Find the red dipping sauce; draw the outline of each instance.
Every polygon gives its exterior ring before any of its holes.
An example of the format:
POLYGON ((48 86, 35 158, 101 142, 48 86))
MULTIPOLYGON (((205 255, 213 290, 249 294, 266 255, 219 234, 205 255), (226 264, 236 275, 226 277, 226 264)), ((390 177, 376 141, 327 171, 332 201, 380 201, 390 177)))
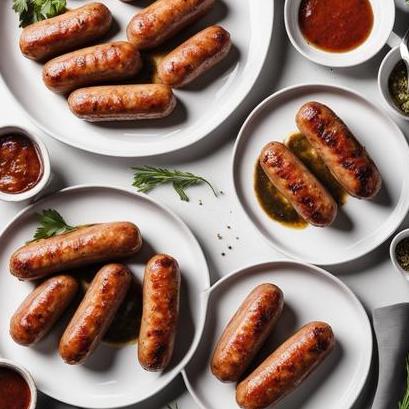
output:
POLYGON ((14 194, 20 193, 32 189, 40 180, 43 173, 42 159, 41 159, 38 147, 26 136, 19 134, 11 135, 0 136, 0 191, 5 193, 14 194))
POLYGON ((31 402, 31 394, 29 386, 23 377, 16 371, 10 368, 4 367, 0 367, 0 409, 28 409, 31 402))
POLYGON ((369 0, 302 0, 299 11, 299 26, 303 34, 307 41, 318 48, 332 52, 346 52, 356 48, 366 41, 372 30, 374 22, 374 17, 372 7, 369 0))

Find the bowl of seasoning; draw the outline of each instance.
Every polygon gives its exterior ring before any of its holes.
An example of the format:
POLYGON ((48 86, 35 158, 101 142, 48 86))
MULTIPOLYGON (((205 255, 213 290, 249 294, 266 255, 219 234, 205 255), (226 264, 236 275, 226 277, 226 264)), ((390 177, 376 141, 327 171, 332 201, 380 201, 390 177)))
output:
POLYGON ((409 229, 405 229, 395 236, 391 243, 390 248, 390 254, 391 260, 394 266, 402 275, 405 279, 409 281, 409 229))
POLYGON ((334 67, 348 67, 360 64, 370 59, 382 49, 391 35, 395 19, 395 4, 393 0, 286 0, 285 7, 285 24, 288 35, 295 48, 304 56, 314 62, 322 65, 334 67))
POLYGON ((25 409, 35 409, 37 400, 37 390, 33 378, 29 372, 18 364, 12 361, 0 358, 0 408, 25 409))
POLYGON ((401 58, 399 47, 395 47, 386 55, 380 67, 378 75, 378 84, 379 90, 385 105, 394 113, 402 119, 409 120, 409 99, 408 82, 407 69, 405 64, 401 58))
POLYGON ((0 200, 16 202, 25 201, 32 198, 45 188, 49 181, 50 177, 50 162, 48 152, 46 147, 39 137, 32 132, 20 127, 14 126, 5 126, 0 128, 0 200))

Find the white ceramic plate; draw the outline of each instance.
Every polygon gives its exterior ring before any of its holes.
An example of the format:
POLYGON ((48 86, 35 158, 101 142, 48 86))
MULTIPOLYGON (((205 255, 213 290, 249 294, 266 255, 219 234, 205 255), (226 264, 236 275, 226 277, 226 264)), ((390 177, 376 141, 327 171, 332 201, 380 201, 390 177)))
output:
POLYGON ((340 263, 355 259, 371 251, 387 239, 401 223, 409 208, 409 181, 407 177, 409 173, 409 149, 406 141, 398 126, 377 107, 360 95, 349 89, 327 85, 301 85, 285 89, 267 98, 252 112, 242 127, 235 145, 233 161, 233 174, 235 190, 243 209, 260 233, 279 251, 297 259, 315 264, 327 265, 340 263), (383 189, 373 201, 359 200, 349 197, 345 205, 339 208, 337 217, 333 225, 325 228, 309 227, 300 230, 286 227, 270 218, 259 205, 254 190, 254 169, 259 154, 263 146, 273 140, 282 141, 297 129, 295 122, 295 116, 299 108, 309 100, 316 100, 329 106, 344 120, 375 161, 383 178, 383 189))
MULTIPOLYGON (((228 58, 216 68, 187 88, 175 92, 179 101, 175 112, 168 119, 119 123, 91 124, 76 118, 69 110, 65 98, 51 93, 43 84, 41 78, 41 65, 23 58, 19 50, 18 41, 20 32, 17 16, 11 9, 11 0, 0 1, 0 47, 2 54, 0 61, 0 73, 11 92, 37 126, 52 136, 68 144, 88 151, 111 156, 134 157, 141 157, 174 151, 187 146, 206 136, 225 120, 245 98, 259 75, 266 56, 272 32, 274 0, 245 0, 241 1, 229 0, 217 0, 215 7, 211 13, 185 32, 192 34, 211 24, 218 23, 231 32, 234 47, 228 58)), ((125 29, 133 14, 139 10, 138 2, 126 3, 116 0, 102 0, 111 10, 120 29, 111 39, 126 39, 125 29)), ((71 1, 67 5, 73 8, 88 2, 83 0, 71 1)))
POLYGON ((368 318, 362 306, 356 297, 341 281, 322 269, 297 262, 283 261, 275 261, 245 268, 225 277, 211 288, 209 294, 209 307, 205 330, 206 336, 201 342, 197 351, 183 373, 188 388, 201 408, 206 409, 238 409, 235 399, 235 384, 223 384, 212 375, 209 366, 212 352, 227 323, 249 292, 258 285, 264 283, 274 283, 284 291, 285 307, 277 327, 260 354, 259 360, 267 356, 298 329, 306 323, 316 320, 328 322, 332 327, 337 341, 336 348, 321 366, 295 391, 273 408, 280 409, 296 408, 303 409, 349 409, 357 398, 367 379, 372 357, 372 334, 368 318))
POLYGON ((93 186, 81 186, 66 189, 38 202, 19 213, 0 235, 0 320, 3 329, 0 334, 0 355, 24 364, 32 374, 39 389, 54 398, 72 405, 91 408, 110 408, 134 404, 155 394, 177 376, 193 354, 201 337, 205 318, 206 300, 199 295, 210 286, 207 264, 198 242, 184 223, 175 215, 146 196, 123 189, 93 186), (71 224, 82 224, 107 221, 128 220, 138 225, 144 238, 144 246, 140 254, 126 262, 142 284, 145 262, 155 253, 163 252, 174 256, 179 262, 183 278, 182 287, 180 324, 174 357, 169 368, 161 373, 150 373, 143 370, 138 363, 135 344, 116 349, 102 344, 83 366, 70 366, 63 363, 57 352, 58 342, 69 317, 36 346, 28 348, 14 344, 8 332, 8 324, 14 311, 34 286, 29 283, 20 282, 8 272, 8 263, 11 252, 31 238, 38 223, 35 213, 48 208, 56 208, 71 224))

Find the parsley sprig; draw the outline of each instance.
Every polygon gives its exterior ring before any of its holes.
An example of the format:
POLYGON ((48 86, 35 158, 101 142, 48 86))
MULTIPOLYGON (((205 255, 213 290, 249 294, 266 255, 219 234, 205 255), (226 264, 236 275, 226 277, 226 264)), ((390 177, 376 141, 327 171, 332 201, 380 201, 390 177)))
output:
POLYGON ((212 185, 204 178, 191 173, 173 169, 158 168, 150 166, 145 166, 143 167, 139 167, 131 168, 135 171, 134 176, 133 186, 137 187, 139 192, 148 192, 157 186, 171 183, 182 201, 189 201, 189 198, 186 193, 186 189, 192 186, 204 183, 208 185, 216 197, 218 195, 212 185))
POLYGON ((407 373, 406 388, 405 393, 402 399, 399 403, 398 409, 409 409, 409 357, 408 355, 406 362, 406 375, 407 373))
POLYGON ((174 406, 173 406, 170 404, 167 405, 167 408, 170 409, 179 409, 178 407, 178 403, 176 402, 173 403, 174 406))
POLYGON ((54 209, 48 209, 43 211, 38 215, 40 222, 40 226, 36 230, 34 234, 33 241, 48 238, 74 230, 76 227, 68 225, 62 216, 54 209))
POLYGON ((46 19, 56 16, 62 13, 66 10, 66 0, 13 0, 12 8, 19 15, 20 27, 24 27, 30 24, 46 19))

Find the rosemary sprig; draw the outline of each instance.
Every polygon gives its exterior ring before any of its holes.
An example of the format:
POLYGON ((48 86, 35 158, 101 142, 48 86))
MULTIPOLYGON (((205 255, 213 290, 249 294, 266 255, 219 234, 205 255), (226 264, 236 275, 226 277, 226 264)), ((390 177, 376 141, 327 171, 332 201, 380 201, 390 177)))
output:
POLYGON ((186 189, 191 186, 206 183, 217 197, 217 194, 211 183, 204 178, 191 173, 173 169, 158 168, 150 166, 145 166, 143 167, 137 167, 131 168, 135 171, 134 175, 133 186, 137 187, 139 192, 148 192, 159 185, 171 183, 182 201, 189 201, 189 198, 186 193, 186 189))
POLYGON ((409 355, 406 360, 406 375, 407 373, 406 388, 405 393, 402 399, 399 403, 398 409, 409 409, 409 355))
POLYGON ((48 210, 43 210, 41 214, 37 214, 39 218, 40 222, 40 226, 36 230, 34 234, 33 241, 51 237, 57 235, 65 233, 75 229, 76 227, 68 225, 65 221, 63 217, 54 209, 46 209, 48 210))

